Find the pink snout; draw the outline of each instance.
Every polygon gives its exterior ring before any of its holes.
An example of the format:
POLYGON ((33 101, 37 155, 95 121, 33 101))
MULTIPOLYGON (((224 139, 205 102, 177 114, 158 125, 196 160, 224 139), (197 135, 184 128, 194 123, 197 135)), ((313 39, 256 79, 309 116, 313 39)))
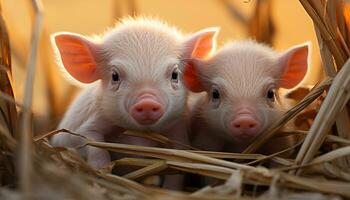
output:
POLYGON ((131 108, 131 116, 139 123, 143 125, 150 125, 156 123, 161 117, 164 113, 163 105, 159 103, 153 96, 145 95, 145 97, 141 97, 131 108))
POLYGON ((261 124, 252 116, 248 114, 241 114, 236 117, 235 117, 231 123, 231 132, 238 137, 243 139, 247 139, 255 137, 261 130, 261 124))

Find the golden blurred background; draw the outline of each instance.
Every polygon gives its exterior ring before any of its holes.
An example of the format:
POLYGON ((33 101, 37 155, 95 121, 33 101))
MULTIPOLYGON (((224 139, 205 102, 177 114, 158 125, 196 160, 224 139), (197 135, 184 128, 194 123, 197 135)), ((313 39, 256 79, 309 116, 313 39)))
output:
MULTIPOLYGON (((319 56, 319 52, 312 22, 301 5, 298 1, 274 0, 151 0, 42 0, 44 11, 44 19, 39 50, 34 88, 33 109, 36 123, 36 131, 42 132, 54 128, 78 89, 66 80, 56 65, 50 42, 50 34, 60 31, 66 31, 89 35, 103 33, 106 28, 112 26, 119 19, 125 16, 143 15, 157 17, 179 28, 185 33, 197 31, 206 27, 217 26, 222 27, 219 36, 219 46, 230 40, 239 40, 256 37, 261 40, 271 44, 277 51, 282 51, 294 45, 308 41, 312 42, 312 55, 308 74, 303 84, 314 84, 319 81, 323 73, 319 56)), ((32 28, 33 10, 27 0, 3 0, 2 5, 3 14, 9 32, 12 55, 13 81, 16 100, 22 103, 26 71, 25 67, 27 60, 32 28)))

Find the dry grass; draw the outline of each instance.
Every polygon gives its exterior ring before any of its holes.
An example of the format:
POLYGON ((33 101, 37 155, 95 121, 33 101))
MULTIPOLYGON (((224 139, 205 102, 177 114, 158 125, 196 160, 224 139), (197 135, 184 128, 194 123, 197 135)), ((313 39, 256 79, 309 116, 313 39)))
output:
MULTIPOLYGON (((95 142, 85 138, 85 145, 103 148, 113 152, 124 153, 131 156, 111 162, 109 166, 99 171, 93 169, 75 153, 77 149, 53 148, 47 141, 48 137, 61 131, 76 134, 66 130, 57 130, 37 136, 33 139, 31 113, 32 91, 37 47, 41 31, 42 9, 38 1, 32 1, 35 13, 31 49, 27 66, 28 72, 23 105, 18 104, 14 99, 11 84, 11 63, 8 38, 4 22, 0 19, 0 135, 0 199, 146 199, 301 199, 350 198, 350 178, 348 157, 350 153, 350 136, 348 106, 350 94, 350 62, 346 62, 349 56, 350 32, 350 6, 339 0, 331 1, 299 0, 314 22, 319 42, 324 68, 328 77, 317 85, 296 105, 274 124, 242 153, 213 152, 196 150, 189 146, 184 146, 187 150, 179 150, 129 145, 124 144, 95 142), (213 178, 218 180, 218 184, 185 192, 177 192, 144 185, 138 182, 148 177, 168 173, 190 173, 213 178), (298 114, 303 111, 321 95, 326 92, 327 94, 309 131, 294 130, 282 133, 278 130, 298 114), (284 151, 269 155, 253 154, 262 145, 276 135, 300 135, 301 142, 285 150, 295 149, 297 154, 286 158, 281 156, 284 151), (138 169, 123 176, 114 175, 109 171, 120 166, 132 166, 138 169), (17 119, 16 105, 22 113, 18 123, 17 119), (131 158, 133 154, 144 158, 131 158), (263 167, 262 164, 267 164, 274 167, 263 167), (18 124, 21 129, 17 130, 18 124)), ((167 144, 178 143, 158 134, 144 134, 129 131, 124 134, 141 137, 167 144)))

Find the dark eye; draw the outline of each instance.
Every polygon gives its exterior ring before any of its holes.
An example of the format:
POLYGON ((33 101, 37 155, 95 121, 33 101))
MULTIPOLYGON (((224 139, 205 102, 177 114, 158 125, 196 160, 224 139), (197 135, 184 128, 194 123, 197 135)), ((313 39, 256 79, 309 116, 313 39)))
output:
POLYGON ((173 73, 172 71, 172 78, 173 80, 177 80, 178 78, 178 73, 174 71, 173 73))
POLYGON ((219 90, 217 86, 214 85, 212 88, 210 93, 211 97, 211 101, 214 107, 216 108, 220 105, 221 99, 221 95, 219 90))
POLYGON ((119 74, 117 72, 113 72, 112 75, 112 80, 116 82, 120 80, 119 74))
POLYGON ((173 71, 171 73, 171 85, 173 89, 178 89, 180 85, 179 84, 179 80, 180 72, 177 65, 173 66, 173 71))
POLYGON ((275 99, 275 93, 273 89, 269 89, 267 92, 267 98, 272 101, 276 100, 275 99))
POLYGON ((214 88, 212 90, 212 97, 213 101, 219 100, 220 98, 220 94, 218 89, 214 88))
POLYGON ((172 82, 176 82, 177 83, 178 82, 179 74, 177 67, 176 69, 174 69, 171 75, 171 80, 172 82))

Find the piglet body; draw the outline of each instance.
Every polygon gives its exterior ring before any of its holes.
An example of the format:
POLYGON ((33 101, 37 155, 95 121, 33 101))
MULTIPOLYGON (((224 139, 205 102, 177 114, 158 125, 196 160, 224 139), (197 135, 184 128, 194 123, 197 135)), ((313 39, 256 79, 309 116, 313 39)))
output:
MULTIPOLYGON (((148 146, 159 146, 159 144, 134 137, 121 135, 122 131, 129 130, 163 133, 169 138, 184 144, 188 144, 187 126, 187 111, 186 106, 187 92, 183 83, 181 71, 189 58, 201 58, 207 56, 212 51, 214 39, 218 29, 214 28, 203 30, 188 36, 184 36, 174 28, 156 20, 142 18, 130 19, 123 20, 117 27, 108 31, 100 40, 94 40, 80 35, 69 33, 58 33, 53 36, 52 40, 63 69, 76 81, 89 84, 79 95, 68 109, 58 128, 64 128, 87 137, 93 140, 102 142, 112 139, 108 142, 116 142, 148 146)), ((110 156, 108 152, 102 149, 91 147, 86 147, 80 152, 94 168, 101 168, 110 162, 110 156)), ((54 146, 75 147, 83 143, 82 138, 65 133, 59 133, 53 137, 51 141, 54 146)), ((181 148, 177 146, 173 148, 181 148)))
MULTIPOLYGON (((307 71, 308 49, 308 45, 306 44, 293 47, 282 53, 278 53, 267 47, 252 41, 230 43, 225 46, 209 59, 204 61, 203 60, 193 59, 189 66, 186 70, 184 75, 184 79, 188 87, 194 92, 202 92, 192 107, 191 114, 192 145, 200 149, 207 150, 218 151, 241 152, 261 133, 275 121, 282 116, 286 108, 278 96, 278 88, 284 88, 289 89, 297 85, 304 77, 307 71)), ((287 138, 283 139, 278 139, 265 146, 262 153, 271 153, 284 149, 293 144, 293 138, 287 138)))

